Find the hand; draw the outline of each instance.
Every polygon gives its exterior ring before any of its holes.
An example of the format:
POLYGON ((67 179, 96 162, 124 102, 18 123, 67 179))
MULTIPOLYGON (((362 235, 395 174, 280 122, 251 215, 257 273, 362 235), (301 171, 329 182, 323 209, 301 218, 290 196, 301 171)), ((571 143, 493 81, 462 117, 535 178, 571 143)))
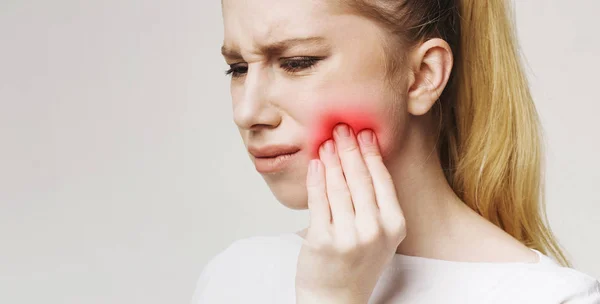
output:
POLYGON ((385 267, 392 259, 397 247, 406 235, 405 220, 397 198, 392 178, 383 162, 375 134, 370 130, 364 130, 358 134, 358 142, 351 128, 345 125, 338 125, 334 132, 334 140, 328 140, 319 149, 319 158, 311 161, 307 177, 308 205, 310 212, 310 223, 299 255, 296 278, 296 303, 367 303, 374 288, 385 267))

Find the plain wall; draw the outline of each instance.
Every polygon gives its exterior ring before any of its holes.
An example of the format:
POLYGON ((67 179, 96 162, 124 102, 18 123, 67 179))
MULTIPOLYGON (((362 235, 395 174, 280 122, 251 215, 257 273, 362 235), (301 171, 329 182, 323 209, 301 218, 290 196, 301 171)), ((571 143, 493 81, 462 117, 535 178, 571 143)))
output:
MULTIPOLYGON (((226 66, 220 55, 223 31, 220 1, 109 0, 97 1, 26 1, 3 0, 0 4, 0 303, 189 303, 199 273, 207 261, 234 240, 248 236, 299 230, 307 224, 308 212, 288 210, 277 202, 248 158, 232 118, 226 66)), ((600 1, 520 0, 516 6, 519 33, 534 96, 545 128, 547 151, 547 186, 548 212, 552 227, 578 269, 600 278, 598 235, 600 231, 600 200, 596 192, 600 183, 598 74, 600 70, 600 42, 598 38, 600 1)))

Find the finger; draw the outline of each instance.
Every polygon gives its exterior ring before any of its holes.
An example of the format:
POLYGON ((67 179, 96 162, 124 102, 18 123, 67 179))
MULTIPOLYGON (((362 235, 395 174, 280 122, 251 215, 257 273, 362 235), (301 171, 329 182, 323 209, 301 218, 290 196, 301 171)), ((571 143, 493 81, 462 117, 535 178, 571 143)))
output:
POLYGON ((328 227, 331 221, 331 213, 328 200, 327 199, 325 181, 325 174, 323 166, 320 160, 314 159, 309 162, 309 166, 306 183, 307 188, 308 204, 310 215, 310 226, 320 230, 320 229, 328 227))
POLYGON ((371 175, 365 163, 352 129, 344 123, 335 127, 334 136, 336 146, 348 187, 351 194, 352 200, 357 218, 362 216, 371 218, 377 214, 378 210, 375 194, 372 181, 371 175))
POLYGON ((383 218, 389 218, 391 217, 395 219, 399 216, 404 217, 397 197, 394 183, 388 170, 383 162, 376 136, 371 130, 364 130, 359 133, 359 146, 367 167, 371 175, 375 192, 375 194, 380 213, 383 218))
POLYGON ((319 152, 320 156, 325 168, 326 184, 327 197, 329 202, 333 223, 346 223, 353 220, 354 216, 354 212, 352 204, 350 192, 348 190, 339 159, 335 147, 333 140, 327 140, 322 146, 319 152))

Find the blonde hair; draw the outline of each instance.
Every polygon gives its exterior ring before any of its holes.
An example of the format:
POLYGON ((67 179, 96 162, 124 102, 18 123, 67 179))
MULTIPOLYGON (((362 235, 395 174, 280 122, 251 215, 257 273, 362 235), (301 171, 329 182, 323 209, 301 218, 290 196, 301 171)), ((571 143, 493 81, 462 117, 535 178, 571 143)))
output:
POLYGON ((504 0, 345 0, 348 8, 381 24, 389 31, 393 38, 386 48, 390 56, 389 74, 396 73, 404 60, 405 53, 397 51, 399 46, 413 46, 429 38, 438 37, 446 40, 453 50, 455 63, 450 80, 433 112, 440 115, 442 122, 438 144, 439 157, 447 179, 456 194, 473 210, 517 239, 525 245, 553 257, 564 266, 571 266, 549 227, 546 215, 542 167, 542 135, 538 117, 519 55, 510 4, 504 0))

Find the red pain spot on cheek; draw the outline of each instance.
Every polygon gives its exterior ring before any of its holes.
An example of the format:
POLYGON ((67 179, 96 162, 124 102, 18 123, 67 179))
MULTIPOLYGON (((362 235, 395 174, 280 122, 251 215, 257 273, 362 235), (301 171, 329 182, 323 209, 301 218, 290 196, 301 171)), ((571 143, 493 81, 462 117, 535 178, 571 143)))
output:
POLYGON ((341 123, 345 123, 351 127, 355 134, 358 134, 361 130, 368 129, 372 129, 376 135, 380 128, 377 117, 365 110, 351 109, 334 109, 324 111, 316 116, 313 124, 311 128, 308 146, 310 148, 311 158, 318 158, 318 150, 323 143, 329 139, 333 138, 333 130, 335 126, 341 123))

